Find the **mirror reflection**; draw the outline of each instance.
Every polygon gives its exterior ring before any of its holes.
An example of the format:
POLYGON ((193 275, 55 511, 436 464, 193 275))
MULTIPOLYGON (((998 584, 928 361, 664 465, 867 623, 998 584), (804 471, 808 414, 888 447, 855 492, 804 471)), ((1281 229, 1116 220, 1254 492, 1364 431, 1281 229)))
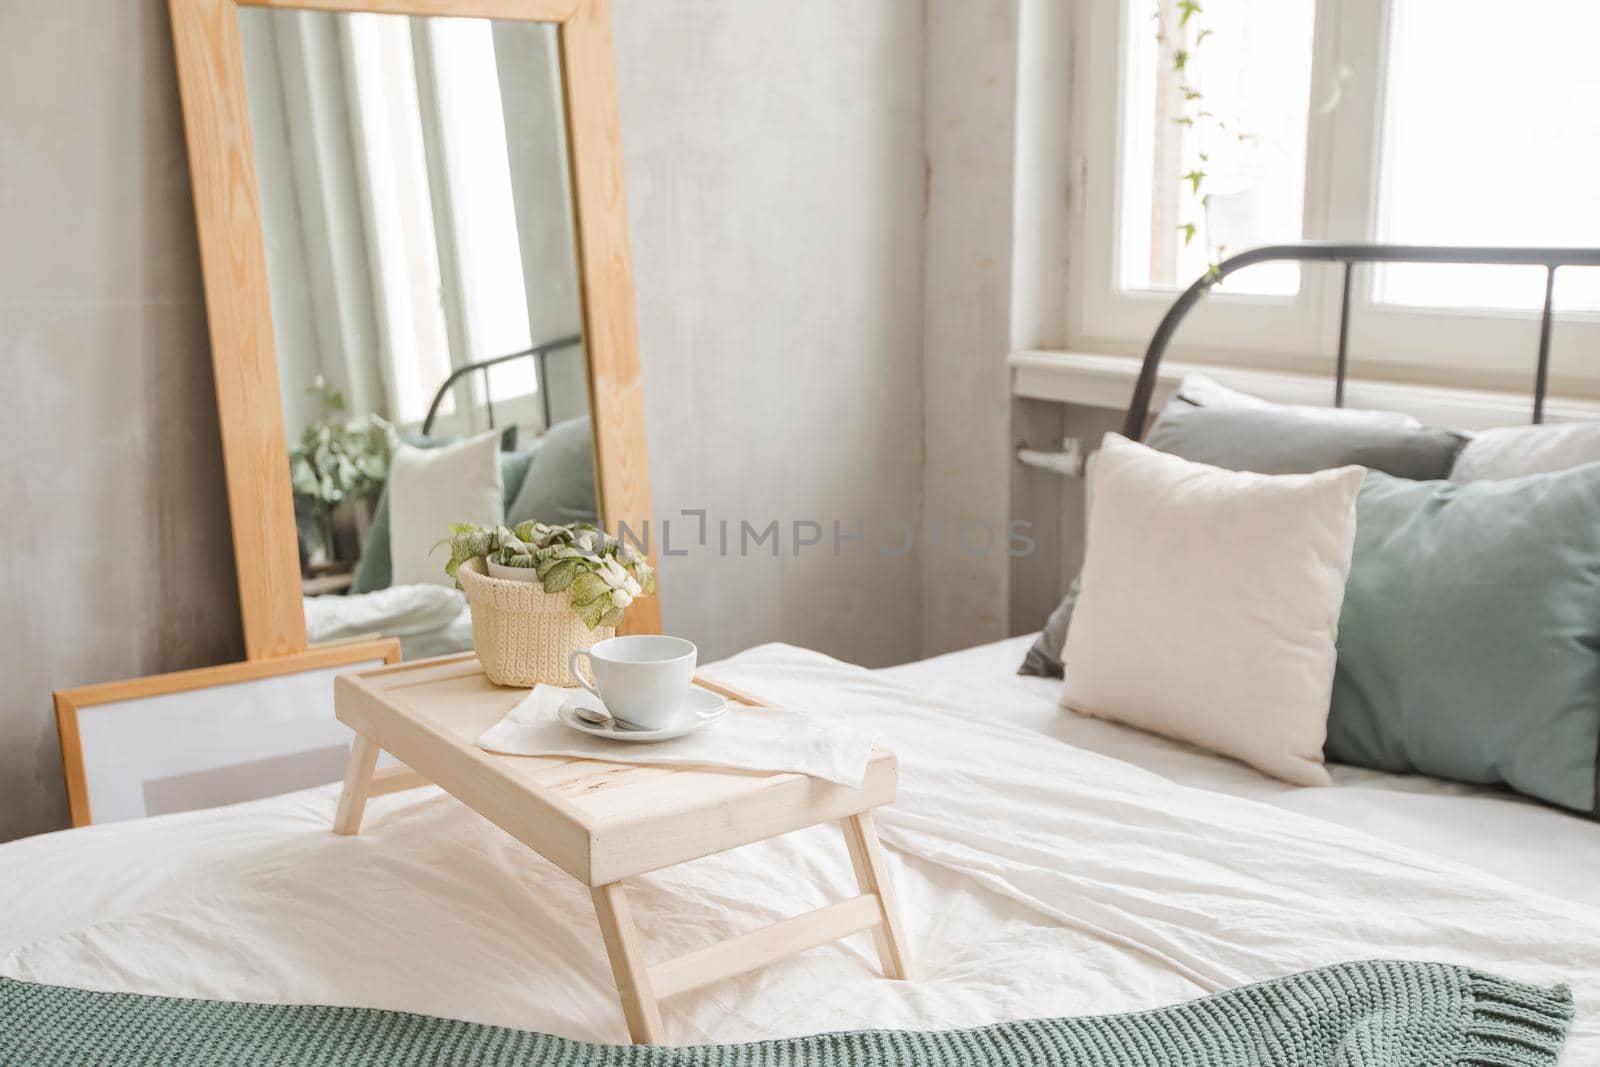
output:
POLYGON ((435 548, 451 523, 598 522, 559 52, 553 26, 514 21, 256 9, 240 11, 240 21, 310 642, 376 634, 400 637, 407 659, 473 647, 465 602, 444 570, 449 550, 435 548))

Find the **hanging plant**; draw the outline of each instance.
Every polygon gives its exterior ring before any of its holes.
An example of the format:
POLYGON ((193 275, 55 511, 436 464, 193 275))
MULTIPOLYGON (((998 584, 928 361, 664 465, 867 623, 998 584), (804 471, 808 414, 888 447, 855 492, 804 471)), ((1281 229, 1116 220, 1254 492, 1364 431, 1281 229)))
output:
MULTIPOLYGON (((1176 124, 1193 132, 1202 143, 1208 130, 1243 142, 1255 141, 1255 135, 1235 123, 1218 116, 1206 107, 1204 94, 1192 76, 1192 66, 1201 47, 1214 31, 1202 23, 1204 12, 1201 0, 1179 0, 1175 5, 1177 20, 1176 34, 1169 35, 1158 10, 1156 36, 1170 70, 1179 80, 1178 88, 1182 98, 1183 114, 1171 120, 1176 124)), ((1197 161, 1176 177, 1198 214, 1198 222, 1192 216, 1178 224, 1186 248, 1203 233, 1206 244, 1208 272, 1217 277, 1227 248, 1215 240, 1210 211, 1212 196, 1209 186, 1209 154, 1197 151, 1197 161)))

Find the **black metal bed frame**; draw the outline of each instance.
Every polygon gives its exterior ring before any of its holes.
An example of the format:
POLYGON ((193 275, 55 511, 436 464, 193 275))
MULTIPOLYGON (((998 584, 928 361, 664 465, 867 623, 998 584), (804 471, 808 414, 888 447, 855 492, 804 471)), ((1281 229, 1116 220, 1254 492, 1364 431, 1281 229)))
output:
POLYGON ((1410 263, 1544 266, 1546 274, 1535 380, 1532 422, 1542 423, 1548 384, 1555 270, 1562 266, 1600 266, 1600 248, 1565 248, 1398 245, 1363 243, 1308 242, 1255 248, 1230 257, 1189 286, 1171 306, 1159 324, 1146 352, 1122 431, 1129 439, 1141 441, 1164 353, 1185 314, 1218 282, 1244 268, 1265 262, 1284 261, 1344 264, 1333 405, 1342 408, 1348 367, 1348 332, 1352 287, 1352 269, 1356 263, 1410 263))
POLYGON ((582 337, 575 334, 544 342, 527 349, 488 358, 464 365, 454 370, 439 387, 428 409, 421 431, 424 436, 430 433, 436 416, 445 397, 458 381, 470 373, 481 372, 484 377, 484 402, 490 430, 495 427, 494 411, 488 370, 492 367, 521 358, 531 358, 535 361, 537 387, 541 397, 545 429, 549 428, 552 416, 546 369, 546 362, 551 353, 564 349, 581 345, 582 337))

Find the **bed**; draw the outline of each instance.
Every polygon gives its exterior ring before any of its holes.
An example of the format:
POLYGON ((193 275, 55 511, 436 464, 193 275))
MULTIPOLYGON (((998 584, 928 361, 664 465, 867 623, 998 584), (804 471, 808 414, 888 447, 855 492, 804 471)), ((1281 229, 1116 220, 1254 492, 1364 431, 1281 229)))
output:
MULTIPOLYGON (((1569 1063, 1600 1058, 1600 920, 1591 879, 1600 826, 1489 793, 1341 772, 1336 789, 1282 789, 1253 771, 1110 724, 1076 722, 1053 709, 1042 682, 1014 677, 1017 640, 874 673, 789 646, 761 646, 707 669, 716 678, 784 702, 826 695, 833 713, 876 729, 901 755, 901 797, 879 817, 921 971, 917 982, 879 979, 864 934, 686 997, 670 1006, 665 1025, 674 1043, 729 1041, 856 1027, 945 1027, 1035 1016, 1113 1011, 1156 1005, 1333 962, 1378 956, 1464 963, 1537 983, 1569 982, 1579 1003, 1569 1063), (1484 813, 1551 838, 1542 877, 1524 869, 1515 832, 1484 834, 1484 813), (1459 843, 1468 815, 1479 822, 1475 856, 1459 843), (1444 842, 1415 847, 1429 830, 1444 842)), ((375 799, 361 838, 329 834, 335 786, 229 807, 46 835, 1 846, 0 975, 91 988, 243 1000, 387 1007, 613 1042, 626 1040, 603 952, 581 887, 433 788, 375 799)), ((825 827, 643 877, 632 899, 663 956, 818 905, 851 883, 848 863, 825 827)))
POLYGON ((884 670, 879 673, 952 703, 961 703, 972 678, 984 679, 993 715, 1007 725, 1138 766, 1181 785, 1247 799, 1324 820, 1500 877, 1525 888, 1600 909, 1600 825, 1505 790, 1457 783, 1421 775, 1399 775, 1338 764, 1331 767, 1336 789, 1299 788, 1189 745, 1102 720, 1064 713, 1057 704, 1058 680, 1013 674, 1033 636, 1026 635, 884 670))
MULTIPOLYGON (((1010 1019, 1142 1009, 1351 959, 1394 958, 1458 963, 1534 984, 1570 984, 1578 1007, 1565 1063, 1600 1062, 1600 823, 1498 790, 1334 765, 1330 787, 1297 787, 1210 752, 1058 708, 1061 681, 1015 674, 1031 634, 875 672, 785 645, 760 646, 703 669, 723 684, 872 730, 900 756, 900 798, 877 817, 920 973, 911 983, 878 978, 869 939, 861 934, 673 1001, 664 1020, 671 1043, 721 1043, 853 1028, 948 1028, 1010 1019)), ((250 803, 45 835, 0 846, 0 975, 65 986, 207 998, 397 1009, 606 1042, 626 1041, 608 965, 582 887, 432 786, 374 799, 359 839, 329 834, 338 788, 332 785, 250 803)), ((854 882, 831 828, 820 827, 658 872, 629 888, 652 954, 673 955, 818 906, 854 882)), ((1543 405, 1549 331, 1541 342, 1535 416, 1543 405)), ((1154 364, 1148 360, 1133 409, 1147 409, 1154 364)), ((1346 370, 1341 338, 1336 402, 1346 370)))

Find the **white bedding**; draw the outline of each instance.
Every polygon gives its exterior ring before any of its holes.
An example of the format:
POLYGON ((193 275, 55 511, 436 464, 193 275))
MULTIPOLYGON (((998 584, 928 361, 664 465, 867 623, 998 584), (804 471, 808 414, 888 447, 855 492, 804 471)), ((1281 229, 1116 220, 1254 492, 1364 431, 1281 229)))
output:
POLYGON ((1399 775, 1342 765, 1330 766, 1335 788, 1303 788, 1274 779, 1236 761, 1111 722, 1063 712, 1057 705, 1060 680, 1018 676, 1015 672, 1034 636, 1030 634, 884 670, 879 673, 959 705, 981 692, 988 710, 1008 725, 1132 763, 1181 784, 1246 797, 1367 832, 1393 842, 1472 866, 1532 888, 1600 908, 1600 823, 1501 790, 1454 783, 1419 775, 1399 775))
POLYGON ((405 584, 370 592, 303 597, 303 607, 310 644, 316 644, 379 634, 400 638, 403 658, 408 661, 472 649, 471 612, 461 591, 433 584, 405 584))
MULTIPOLYGON (((1050 728, 1019 696, 1029 685, 1005 675, 956 679, 948 660, 922 666, 927 683, 959 699, 949 706, 879 675, 785 646, 762 646, 715 667, 716 677, 788 703, 827 694, 838 718, 877 731, 901 755, 901 796, 879 818, 921 975, 907 984, 880 979, 864 934, 666 1004, 666 1028, 672 1042, 730 1041, 862 1026, 947 1027, 1009 1018, 1143 1008, 1332 962, 1367 957, 1427 958, 1468 964, 1532 982, 1570 982, 1580 1008, 1567 1063, 1600 1061, 1600 912, 1294 810, 1180 785, 1103 755, 1043 739, 1050 728)), ((586 894, 578 885, 434 788, 374 800, 362 836, 343 840, 327 832, 336 792, 330 787, 228 808, 48 835, 0 846, 0 974, 86 987, 254 1000, 384 1006, 615 1042, 626 1037, 586 894)), ((837 831, 822 827, 641 878, 630 892, 653 959, 676 953, 850 892, 849 865, 837 831)))

